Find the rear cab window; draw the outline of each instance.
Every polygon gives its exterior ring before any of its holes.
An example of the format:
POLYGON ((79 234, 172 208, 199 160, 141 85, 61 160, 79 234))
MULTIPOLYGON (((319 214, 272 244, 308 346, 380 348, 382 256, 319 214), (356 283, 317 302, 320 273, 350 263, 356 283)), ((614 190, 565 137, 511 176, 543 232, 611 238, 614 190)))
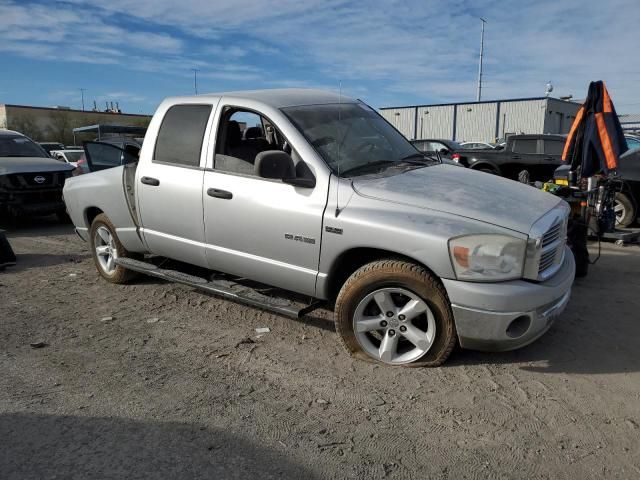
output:
POLYGON ((543 153, 550 155, 561 155, 563 151, 564 147, 564 142, 560 140, 543 140, 543 153))
POLYGON ((188 104, 170 106, 164 117, 157 138, 152 162, 169 164, 177 166, 196 168, 200 166, 201 151, 205 132, 212 108, 212 105, 188 104))

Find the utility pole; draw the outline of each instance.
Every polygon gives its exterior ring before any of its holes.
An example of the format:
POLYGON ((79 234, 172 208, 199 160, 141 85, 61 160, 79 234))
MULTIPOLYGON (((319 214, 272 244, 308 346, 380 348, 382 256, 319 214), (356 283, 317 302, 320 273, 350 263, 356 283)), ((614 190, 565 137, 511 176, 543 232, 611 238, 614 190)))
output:
POLYGON ((84 100, 84 92, 87 90, 84 88, 80 88, 81 94, 82 111, 86 110, 85 109, 84 100))
POLYGON ((484 39, 485 23, 488 23, 485 19, 480 17, 481 23, 481 40, 480 44, 479 67, 478 77, 477 96, 477 102, 481 101, 482 85, 483 63, 483 51, 484 39))
POLYGON ((194 68, 190 69, 194 72, 194 87, 195 95, 198 95, 197 80, 197 75, 198 69, 194 68))

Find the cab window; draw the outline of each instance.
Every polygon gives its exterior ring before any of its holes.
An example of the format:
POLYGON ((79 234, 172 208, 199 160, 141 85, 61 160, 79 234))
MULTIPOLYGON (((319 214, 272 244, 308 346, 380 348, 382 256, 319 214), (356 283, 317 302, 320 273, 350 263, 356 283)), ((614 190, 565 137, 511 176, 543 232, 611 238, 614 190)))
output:
POLYGON ((153 162, 174 164, 179 166, 198 167, 200 163, 200 156, 206 127, 211 110, 211 105, 202 105, 191 104, 187 105, 176 105, 170 108, 166 113, 159 131, 155 147, 153 162))
POLYGON ((269 150, 280 150, 292 154, 290 147, 284 138, 270 122, 264 117, 255 112, 233 107, 226 107, 221 117, 216 144, 216 148, 214 164, 214 169, 226 172, 247 175, 254 175, 254 166, 257 155, 262 152, 269 150))

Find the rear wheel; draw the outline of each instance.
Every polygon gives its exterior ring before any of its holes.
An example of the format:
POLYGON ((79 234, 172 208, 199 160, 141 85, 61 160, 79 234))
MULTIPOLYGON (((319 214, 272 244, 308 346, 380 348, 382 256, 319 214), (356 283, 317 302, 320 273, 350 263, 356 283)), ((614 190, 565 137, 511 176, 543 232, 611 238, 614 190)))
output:
POLYGON ((115 228, 111 222, 105 214, 99 214, 94 219, 90 229, 90 242, 95 265, 100 275, 108 281, 115 284, 126 283, 137 276, 136 272, 128 270, 121 266, 116 264, 116 259, 123 257, 134 257, 135 255, 127 251, 122 245, 117 237, 115 228))
POLYGON ((337 299, 335 316, 337 332, 345 349, 354 357, 392 365, 423 366, 438 366, 447 359, 456 343, 456 332, 449 301, 442 285, 421 266, 401 260, 381 260, 367 264, 355 272, 344 284, 337 299))
POLYGON ((632 200, 624 193, 618 192, 615 196, 614 208, 616 219, 616 226, 624 227, 628 227, 635 221, 636 215, 636 210, 632 200))

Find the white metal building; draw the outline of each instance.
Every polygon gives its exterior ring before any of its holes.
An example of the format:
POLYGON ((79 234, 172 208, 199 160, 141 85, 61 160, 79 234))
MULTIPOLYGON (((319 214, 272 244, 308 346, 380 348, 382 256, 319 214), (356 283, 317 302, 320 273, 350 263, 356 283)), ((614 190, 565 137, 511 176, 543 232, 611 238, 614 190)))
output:
POLYGON ((515 133, 540 134, 544 133, 559 134, 568 132, 581 104, 547 97, 528 98, 476 102, 380 108, 380 113, 405 136, 409 139, 426 139, 439 138, 460 141, 476 141, 491 142, 515 133))

